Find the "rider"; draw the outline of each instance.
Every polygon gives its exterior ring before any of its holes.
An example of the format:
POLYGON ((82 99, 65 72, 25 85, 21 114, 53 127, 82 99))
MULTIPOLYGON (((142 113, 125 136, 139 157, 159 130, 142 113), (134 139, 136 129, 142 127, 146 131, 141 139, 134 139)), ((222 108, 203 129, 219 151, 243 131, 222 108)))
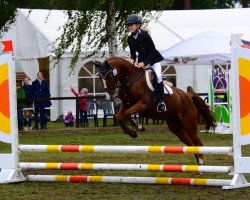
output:
POLYGON ((139 16, 135 14, 130 14, 127 18, 125 23, 131 33, 128 37, 128 43, 130 50, 131 58, 130 63, 134 65, 136 60, 136 51, 138 54, 138 63, 135 67, 142 68, 143 68, 149 64, 151 65, 153 70, 155 71, 157 78, 157 85, 156 90, 159 101, 159 103, 157 107, 157 111, 159 112, 163 112, 167 110, 164 101, 164 88, 163 81, 161 75, 161 65, 160 63, 163 59, 162 55, 160 54, 158 50, 156 50, 154 43, 148 32, 146 29, 141 27, 142 20, 139 16))

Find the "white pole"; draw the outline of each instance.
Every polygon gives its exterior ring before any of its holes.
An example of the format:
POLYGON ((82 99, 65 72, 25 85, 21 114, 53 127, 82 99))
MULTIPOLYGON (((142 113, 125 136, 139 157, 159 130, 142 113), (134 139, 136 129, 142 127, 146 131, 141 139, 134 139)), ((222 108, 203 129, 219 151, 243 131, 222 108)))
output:
POLYGON ((185 185, 216 186, 226 186, 230 184, 231 180, 223 179, 206 179, 184 178, 178 178, 156 177, 134 177, 112 176, 75 176, 53 175, 28 175, 27 177, 28 181, 43 182, 81 182, 88 183, 86 182, 99 183, 121 183, 142 184, 154 184, 175 185, 185 185))

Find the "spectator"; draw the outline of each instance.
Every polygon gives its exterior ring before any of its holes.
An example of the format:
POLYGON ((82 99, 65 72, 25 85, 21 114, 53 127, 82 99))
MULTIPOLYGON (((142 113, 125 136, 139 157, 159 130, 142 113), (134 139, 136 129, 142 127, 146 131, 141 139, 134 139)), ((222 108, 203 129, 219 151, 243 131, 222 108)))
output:
MULTIPOLYGON (((40 71, 37 74, 37 78, 36 80, 32 82, 32 89, 33 97, 36 98, 41 99, 48 98, 50 97, 50 93, 48 85, 46 81, 44 80, 43 75, 40 71)), ((35 111, 35 127, 37 131, 38 129, 38 118, 40 112, 40 122, 41 130, 46 128, 46 126, 47 116, 45 108, 48 107, 50 107, 52 105, 50 101, 51 100, 37 100, 39 101, 34 101, 35 111)))
MULTIPOLYGON (((19 131, 23 131, 23 109, 25 106, 25 102, 23 101, 17 101, 17 109, 18 125, 18 129, 19 131)), ((16 85, 17 96, 17 100, 24 99, 25 97, 25 92, 21 85, 21 82, 17 82, 16 85)))
MULTIPOLYGON (((89 127, 88 119, 87 114, 87 98, 81 98, 80 100, 79 98, 79 102, 80 118, 80 127, 83 127, 83 120, 84 122, 84 127, 89 127)), ((80 97, 87 97, 88 93, 88 89, 86 88, 82 88, 80 93, 77 93, 71 86, 70 88, 72 92, 73 92, 75 96, 80 97)))
MULTIPOLYGON (((32 130, 32 118, 34 117, 33 106, 33 101, 25 101, 25 108, 28 109, 23 111, 23 116, 24 120, 23 122, 24 130, 32 130)), ((25 77, 23 81, 24 81, 23 90, 24 88, 25 94, 25 98, 29 98, 27 99, 33 98, 32 90, 32 86, 29 83, 30 79, 27 77, 25 77)))
POLYGON ((64 119, 65 127, 74 127, 75 120, 74 116, 73 116, 71 111, 68 111, 68 112, 65 118, 64 119))

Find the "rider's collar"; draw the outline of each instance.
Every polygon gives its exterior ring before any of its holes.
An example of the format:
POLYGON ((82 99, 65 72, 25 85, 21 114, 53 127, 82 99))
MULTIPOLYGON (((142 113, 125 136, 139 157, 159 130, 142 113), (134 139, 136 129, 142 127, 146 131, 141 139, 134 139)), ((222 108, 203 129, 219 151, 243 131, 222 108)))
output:
POLYGON ((137 39, 139 33, 141 33, 141 31, 142 30, 138 29, 136 31, 132 33, 132 36, 135 38, 133 39, 137 39))

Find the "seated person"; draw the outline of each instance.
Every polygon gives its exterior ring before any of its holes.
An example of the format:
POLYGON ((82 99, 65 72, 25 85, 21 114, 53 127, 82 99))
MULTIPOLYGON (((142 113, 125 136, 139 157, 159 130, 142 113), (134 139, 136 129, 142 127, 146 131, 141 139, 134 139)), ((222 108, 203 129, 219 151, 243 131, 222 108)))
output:
POLYGON ((71 111, 68 111, 68 112, 65 118, 64 119, 65 127, 74 127, 75 120, 74 116, 73 116, 71 111))

